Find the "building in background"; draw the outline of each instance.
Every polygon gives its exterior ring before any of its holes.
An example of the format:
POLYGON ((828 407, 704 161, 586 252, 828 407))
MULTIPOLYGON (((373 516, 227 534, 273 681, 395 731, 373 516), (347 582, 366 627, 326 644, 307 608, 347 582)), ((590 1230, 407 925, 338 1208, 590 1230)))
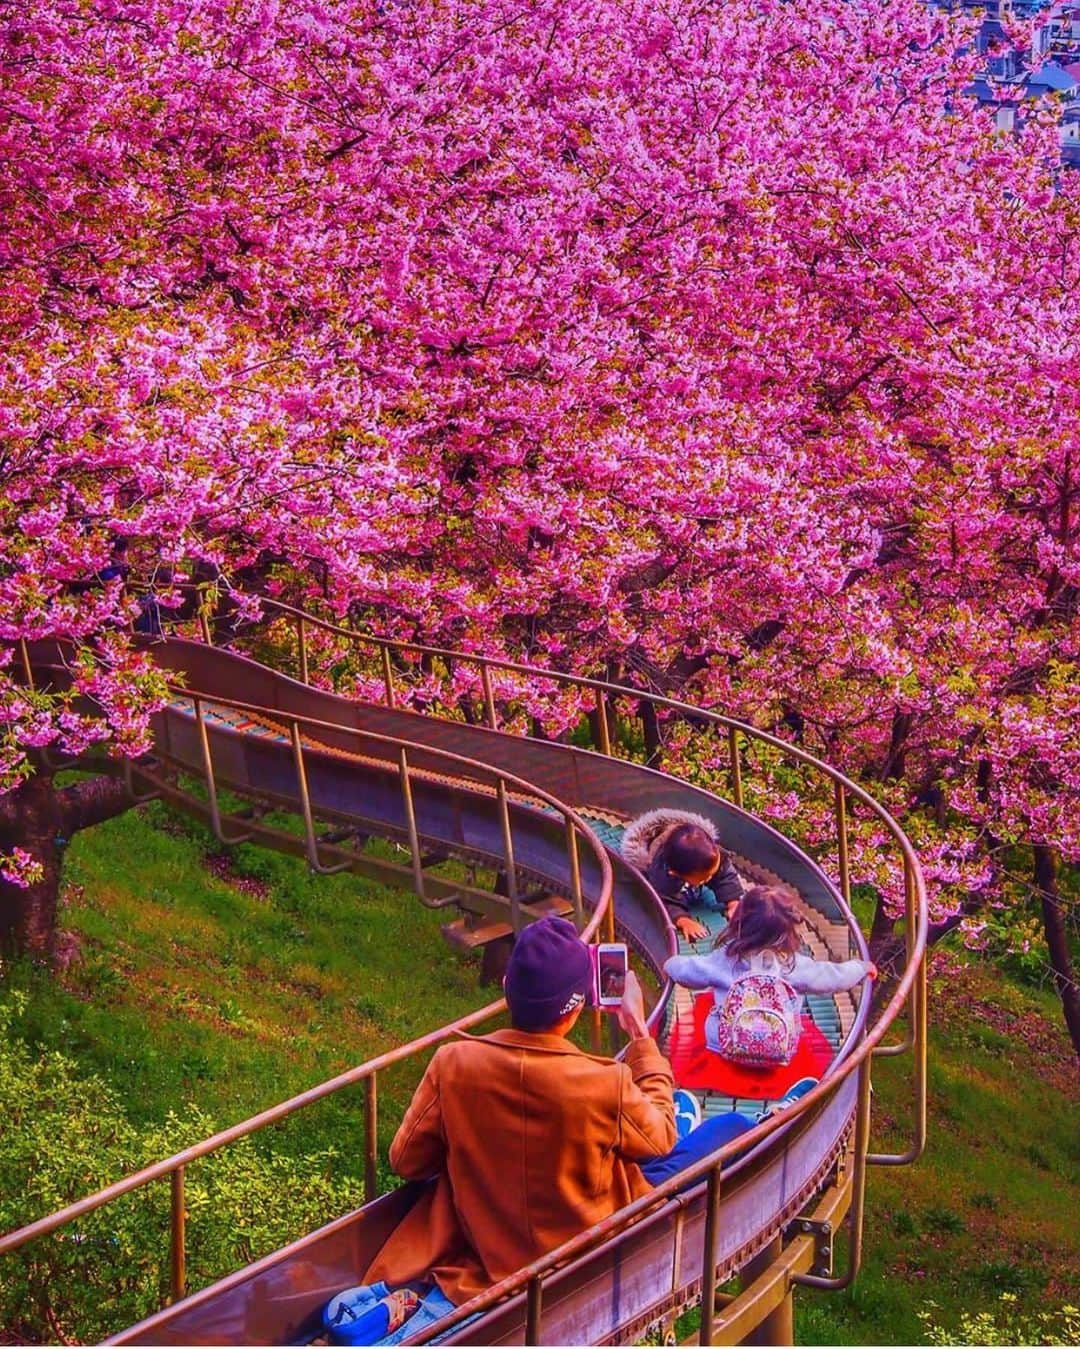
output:
POLYGON ((1080 0, 1047 5, 1039 0, 930 0, 937 8, 983 15, 976 39, 976 50, 987 59, 984 69, 967 91, 992 110, 998 130, 1014 133, 1022 127, 1026 108, 1036 101, 1051 100, 1060 108, 1060 134, 1063 163, 1071 167, 1080 167, 1080 0), (1029 46, 1018 45, 1015 37, 1018 26, 1032 24, 1029 46))

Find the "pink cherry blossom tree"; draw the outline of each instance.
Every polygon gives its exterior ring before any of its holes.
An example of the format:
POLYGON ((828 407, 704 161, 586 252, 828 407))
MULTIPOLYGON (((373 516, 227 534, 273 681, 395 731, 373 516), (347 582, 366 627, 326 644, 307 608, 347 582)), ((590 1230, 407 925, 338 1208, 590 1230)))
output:
MULTIPOLYGON (((2 21, 0 476, 0 715, 3 719, 0 906, 19 941, 48 945, 52 914, 27 927, 32 897, 54 895, 59 858, 47 844, 123 802, 114 787, 54 790, 41 750, 140 752, 161 681, 125 633, 136 599, 118 580, 95 581, 125 538, 132 570, 144 576, 193 558, 229 574, 284 559, 329 602, 395 632, 650 682, 791 732, 882 790, 920 835, 943 928, 1014 887, 1016 849, 1028 860, 1073 1038, 1080 1030, 1058 871, 1080 860, 1077 706, 1077 187, 1060 169, 1052 111, 1006 138, 962 92, 974 69, 962 24, 917 3, 721 6, 605 0, 422 0, 361 7, 352 0, 31 3, 2 21), (62 636, 80 652, 73 687, 91 703, 30 695, 19 675, 18 641, 62 636)), ((894 913, 883 890, 879 936, 894 913)))

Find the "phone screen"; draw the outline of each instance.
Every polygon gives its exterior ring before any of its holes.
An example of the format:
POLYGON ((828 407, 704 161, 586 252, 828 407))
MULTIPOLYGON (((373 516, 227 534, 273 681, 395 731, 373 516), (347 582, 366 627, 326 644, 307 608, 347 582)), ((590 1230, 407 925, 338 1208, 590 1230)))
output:
POLYGON ((628 965, 626 948, 622 946, 608 946, 600 949, 598 956, 598 978, 600 998, 602 1002, 616 1002, 621 1001, 625 988, 625 982, 628 965))

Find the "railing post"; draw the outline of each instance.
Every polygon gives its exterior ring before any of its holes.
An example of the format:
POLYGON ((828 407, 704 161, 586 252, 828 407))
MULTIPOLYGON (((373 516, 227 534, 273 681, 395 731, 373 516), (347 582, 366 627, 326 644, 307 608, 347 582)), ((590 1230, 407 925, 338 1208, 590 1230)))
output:
POLYGON ((927 959, 924 953, 916 980, 917 996, 917 1027, 915 1041, 915 1087, 916 1103, 915 1134, 913 1149, 916 1159, 924 1153, 927 1139, 927 1066, 928 1044, 928 1016, 927 959))
POLYGON ((583 896, 579 853, 576 828, 572 819, 568 817, 566 821, 566 843, 569 863, 571 896, 574 906, 574 914, 579 924, 583 917, 583 896))
POLYGON ((365 1170, 364 1193, 365 1203, 371 1203, 378 1195, 377 1152, 377 1075, 373 1072, 365 1081, 365 1170))
MULTIPOLYGON (((905 943, 906 961, 909 966, 913 958, 916 936, 916 892, 914 872, 906 855, 904 861, 905 907, 905 943)), ((912 989, 911 1002, 914 1014, 915 995, 912 989)))
POLYGON ((850 879, 846 795, 843 784, 835 780, 834 785, 835 811, 837 832, 840 891, 845 903, 850 907, 850 879))
POLYGON ((861 1265, 867 1164, 871 1121, 871 1056, 867 1056, 860 1065, 858 1071, 858 1103, 855 1128, 852 1201, 848 1255, 849 1265, 849 1279, 853 1281, 861 1265))
POLYGON ((610 757, 611 751, 610 735, 605 694, 603 688, 596 688, 595 693, 595 701, 600 753, 610 757))
POLYGON ((534 1276, 529 1281, 527 1289, 527 1303, 525 1344, 529 1346, 537 1346, 543 1343, 541 1331, 542 1311, 542 1282, 540 1276, 534 1276))
POLYGON ((518 894, 508 793, 505 780, 500 777, 497 783, 497 795, 506 866, 507 890, 510 901, 512 923, 515 933, 520 931, 522 926, 518 894))
POLYGON ((396 705, 394 688, 393 673, 389 649, 387 645, 381 643, 380 648, 384 683, 386 696, 386 706, 393 709, 396 705))
POLYGON ((319 863, 313 813, 303 756, 303 743, 299 722, 294 719, 290 724, 290 738, 292 746, 303 820, 304 821, 309 865, 315 865, 319 863))
MULTIPOLYGON (((927 1077, 928 1019, 926 955, 924 951, 911 991, 908 1003, 911 1029, 905 1043, 897 1046, 879 1046, 877 1052, 885 1050, 894 1054, 913 1047, 912 1080, 913 1109, 912 1144, 905 1152, 897 1154, 870 1153, 866 1159, 870 1165, 899 1166, 911 1164, 924 1154, 927 1135, 927 1077)), ((907 861, 909 886, 914 890, 914 879, 907 861)))
POLYGON ((200 602, 198 610, 198 618, 200 628, 204 642, 209 646, 213 646, 213 635, 208 613, 204 605, 200 602))
POLYGON ((414 887, 422 900, 426 898, 425 885, 419 836, 411 784, 410 771, 406 749, 403 745, 399 751, 399 772, 404 810, 409 841, 414 880, 414 887))
POLYGON ((701 1316, 699 1342, 703 1345, 712 1345, 715 1324, 717 1251, 719 1232, 719 1215, 721 1188, 721 1168, 718 1164, 709 1172, 706 1202, 706 1218, 701 1280, 701 1316))
POLYGON ((744 803, 741 767, 739 753, 738 732, 735 727, 728 727, 728 739, 731 787, 734 800, 737 807, 742 808, 744 803))
POLYGON ((317 874, 326 875, 336 874, 348 869, 352 864, 352 859, 348 858, 333 866, 326 866, 320 861, 313 809, 303 754, 303 742, 299 722, 294 718, 290 723, 290 734, 302 814, 305 830, 305 844, 309 867, 317 874))
POLYGON ((186 1221, 185 1198, 185 1167, 179 1166, 171 1174, 170 1253, 170 1302, 175 1303, 186 1295, 186 1221))
POLYGON ((487 662, 481 662, 480 666, 483 695, 488 724, 491 729, 498 729, 497 716, 489 667, 487 662))
POLYGON ((223 843, 230 845, 246 841, 251 837, 251 833, 242 833, 232 838, 225 834, 219 803, 203 701, 199 696, 192 694, 192 699, 196 720, 197 733, 203 762, 212 827, 216 837, 223 843))
POLYGON ((125 758, 123 765, 123 778, 126 790, 133 804, 141 804, 156 799, 161 795, 160 791, 152 791, 148 793, 140 793, 135 789, 134 776, 131 760, 125 758))
MULTIPOLYGON (((905 1054, 918 1043, 918 988, 914 984, 907 999, 908 1029, 901 1042, 890 1044, 880 1044, 872 1051, 876 1057, 889 1057, 905 1054)), ((915 911, 916 905, 916 892, 914 871, 909 860, 905 854, 904 861, 905 903, 905 948, 906 964, 911 965, 916 937, 915 931, 916 923, 915 911)))
POLYGON ((871 1122, 871 1072, 872 1056, 868 1055, 859 1065, 857 1079, 857 1103, 852 1164, 852 1195, 848 1219, 849 1233, 847 1270, 841 1275, 791 1274, 792 1284, 830 1291, 847 1289, 856 1279, 861 1263, 864 1223, 864 1210, 867 1164, 874 1159, 868 1152, 871 1122))
POLYGON ((309 684, 309 673, 308 656, 306 640, 306 630, 304 618, 298 614, 296 623, 301 683, 309 684))

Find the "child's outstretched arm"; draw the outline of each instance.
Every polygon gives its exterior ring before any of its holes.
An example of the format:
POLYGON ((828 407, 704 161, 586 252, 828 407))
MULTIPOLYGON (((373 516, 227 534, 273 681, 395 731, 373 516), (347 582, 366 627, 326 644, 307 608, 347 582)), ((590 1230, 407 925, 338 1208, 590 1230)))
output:
POLYGON ((731 984, 731 975, 729 962, 717 953, 715 952, 702 956, 672 956, 665 962, 664 971, 674 981, 691 989, 715 988, 727 989, 731 984))
POLYGON ((672 923, 683 936, 691 941, 709 937, 709 929, 691 914, 685 892, 687 888, 683 880, 669 872, 663 862, 662 857, 657 857, 646 872, 647 878, 662 899, 672 923))
POLYGON ((784 976, 795 990, 802 993, 829 993, 850 989, 866 977, 876 977, 876 967, 870 962, 855 960, 836 962, 817 960, 800 954, 796 956, 791 971, 784 976))

